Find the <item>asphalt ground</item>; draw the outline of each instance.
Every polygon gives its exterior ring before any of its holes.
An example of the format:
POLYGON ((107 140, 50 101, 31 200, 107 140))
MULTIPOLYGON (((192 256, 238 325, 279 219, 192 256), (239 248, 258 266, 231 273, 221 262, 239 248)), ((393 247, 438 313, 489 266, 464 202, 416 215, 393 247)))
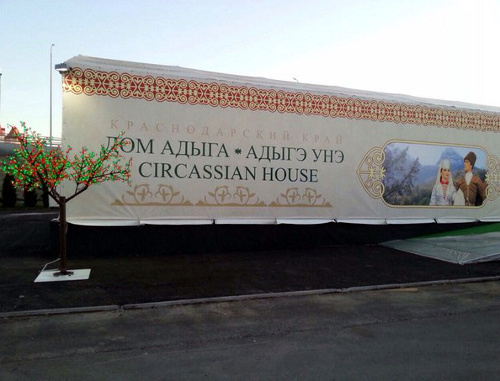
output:
MULTIPOLYGON (((257 295, 263 296, 276 293, 306 292, 315 290, 338 292, 364 287, 402 286, 430 282, 444 283, 459 280, 500 277, 500 261, 466 265, 457 265, 422 257, 375 245, 346 245, 307 249, 261 250, 196 253, 185 253, 162 255, 142 255, 138 253, 109 257, 87 255, 83 258, 72 258, 69 252, 69 269, 91 269, 90 279, 80 281, 33 283, 46 263, 56 258, 57 254, 47 256, 48 244, 25 245, 29 249, 19 250, 4 242, 0 247, 0 313, 8 313, 84 307, 117 306, 222 297, 257 295)), ((10 241, 15 241, 12 236, 24 234, 11 218, 6 218, 4 214, 2 229, 3 239, 8 236, 10 241)), ((47 215, 39 220, 31 216, 30 230, 39 232, 46 229, 47 219, 47 215)), ((17 241, 25 241, 30 239, 21 235, 17 241)), ((18 219, 23 218, 21 213, 14 217, 18 219)))
POLYGON ((0 377, 1 381, 26 380, 107 380, 287 380, 418 380, 483 381, 498 380, 500 351, 497 319, 500 315, 500 282, 481 282, 345 293, 238 300, 166 305, 159 308, 122 309, 118 310, 0 319, 0 377))

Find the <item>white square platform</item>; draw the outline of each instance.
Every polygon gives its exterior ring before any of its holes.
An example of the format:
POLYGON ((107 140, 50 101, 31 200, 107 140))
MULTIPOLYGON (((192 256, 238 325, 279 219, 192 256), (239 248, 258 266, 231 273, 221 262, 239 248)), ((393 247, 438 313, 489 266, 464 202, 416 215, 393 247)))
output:
POLYGON ((34 281, 35 283, 44 282, 55 282, 66 281, 85 280, 89 279, 90 275, 91 269, 79 269, 75 270, 67 270, 74 273, 70 275, 64 275, 54 276, 54 272, 55 273, 59 272, 59 270, 48 270, 42 271, 34 281))

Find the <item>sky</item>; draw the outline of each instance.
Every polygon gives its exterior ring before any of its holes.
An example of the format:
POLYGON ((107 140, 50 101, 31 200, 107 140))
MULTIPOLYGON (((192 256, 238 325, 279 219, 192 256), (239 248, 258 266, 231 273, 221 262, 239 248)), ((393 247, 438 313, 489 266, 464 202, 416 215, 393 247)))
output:
POLYGON ((48 136, 50 132, 50 107, 52 103, 52 136, 61 137, 61 77, 52 67, 78 55, 183 67, 216 72, 392 93, 500 107, 500 51, 497 40, 500 35, 500 0, 233 0, 0 0, 0 122, 1 126, 18 125, 21 120, 40 134, 48 136))
MULTIPOLYGON (((401 150, 408 148, 408 154, 413 158, 418 158, 420 163, 420 164, 438 166, 441 158, 444 151, 451 148, 463 159, 470 151, 475 152, 477 159, 474 167, 483 168, 483 169, 487 167, 486 158, 487 153, 483 150, 478 148, 463 147, 459 146, 450 146, 426 144, 411 144, 395 142, 391 144, 401 150)), ((442 158, 450 158, 446 156, 442 158)))

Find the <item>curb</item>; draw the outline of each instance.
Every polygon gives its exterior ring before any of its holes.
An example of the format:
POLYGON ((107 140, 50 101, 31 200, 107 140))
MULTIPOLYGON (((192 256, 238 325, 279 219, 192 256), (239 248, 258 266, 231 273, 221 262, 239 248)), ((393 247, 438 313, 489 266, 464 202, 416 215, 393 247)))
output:
POLYGON ((175 306, 203 304, 227 302, 233 302, 249 300, 268 299, 290 297, 312 296, 316 295, 337 294, 398 289, 433 286, 438 285, 473 283, 500 281, 500 276, 490 276, 492 277, 471 278, 467 278, 452 280, 447 280, 429 281, 409 283, 380 285, 351 287, 347 288, 323 289, 283 292, 260 294, 254 294, 231 296, 190 299, 160 302, 133 304, 127 304, 122 306, 122 310, 127 310, 150 309, 175 306))
POLYGON ((41 316, 58 315, 69 314, 86 313, 101 312, 118 310, 122 309, 117 305, 107 305, 103 306, 83 307, 62 308, 33 310, 21 311, 8 312, 0 313, 0 318, 30 317, 41 316))
POLYGON ((466 278, 451 280, 442 280, 395 284, 351 287, 345 288, 322 289, 312 290, 268 293, 203 298, 187 299, 159 302, 118 305, 111 305, 84 307, 79 307, 50 309, 19 311, 0 313, 0 319, 46 316, 87 313, 93 313, 115 311, 128 311, 163 308, 177 306, 194 305, 252 300, 321 295, 353 293, 359 292, 388 290, 445 285, 500 281, 500 276, 489 276, 491 277, 470 278, 466 278))

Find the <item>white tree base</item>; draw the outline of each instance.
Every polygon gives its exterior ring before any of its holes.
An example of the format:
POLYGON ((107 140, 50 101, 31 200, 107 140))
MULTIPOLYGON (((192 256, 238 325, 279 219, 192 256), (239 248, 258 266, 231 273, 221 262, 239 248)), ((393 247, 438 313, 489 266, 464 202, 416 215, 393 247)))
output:
POLYGON ((45 282, 73 281, 78 280, 85 280, 89 279, 90 275, 91 269, 80 269, 76 270, 67 270, 73 273, 72 274, 64 275, 53 275, 59 273, 59 270, 49 270, 41 271, 37 278, 34 281, 34 283, 45 282))

